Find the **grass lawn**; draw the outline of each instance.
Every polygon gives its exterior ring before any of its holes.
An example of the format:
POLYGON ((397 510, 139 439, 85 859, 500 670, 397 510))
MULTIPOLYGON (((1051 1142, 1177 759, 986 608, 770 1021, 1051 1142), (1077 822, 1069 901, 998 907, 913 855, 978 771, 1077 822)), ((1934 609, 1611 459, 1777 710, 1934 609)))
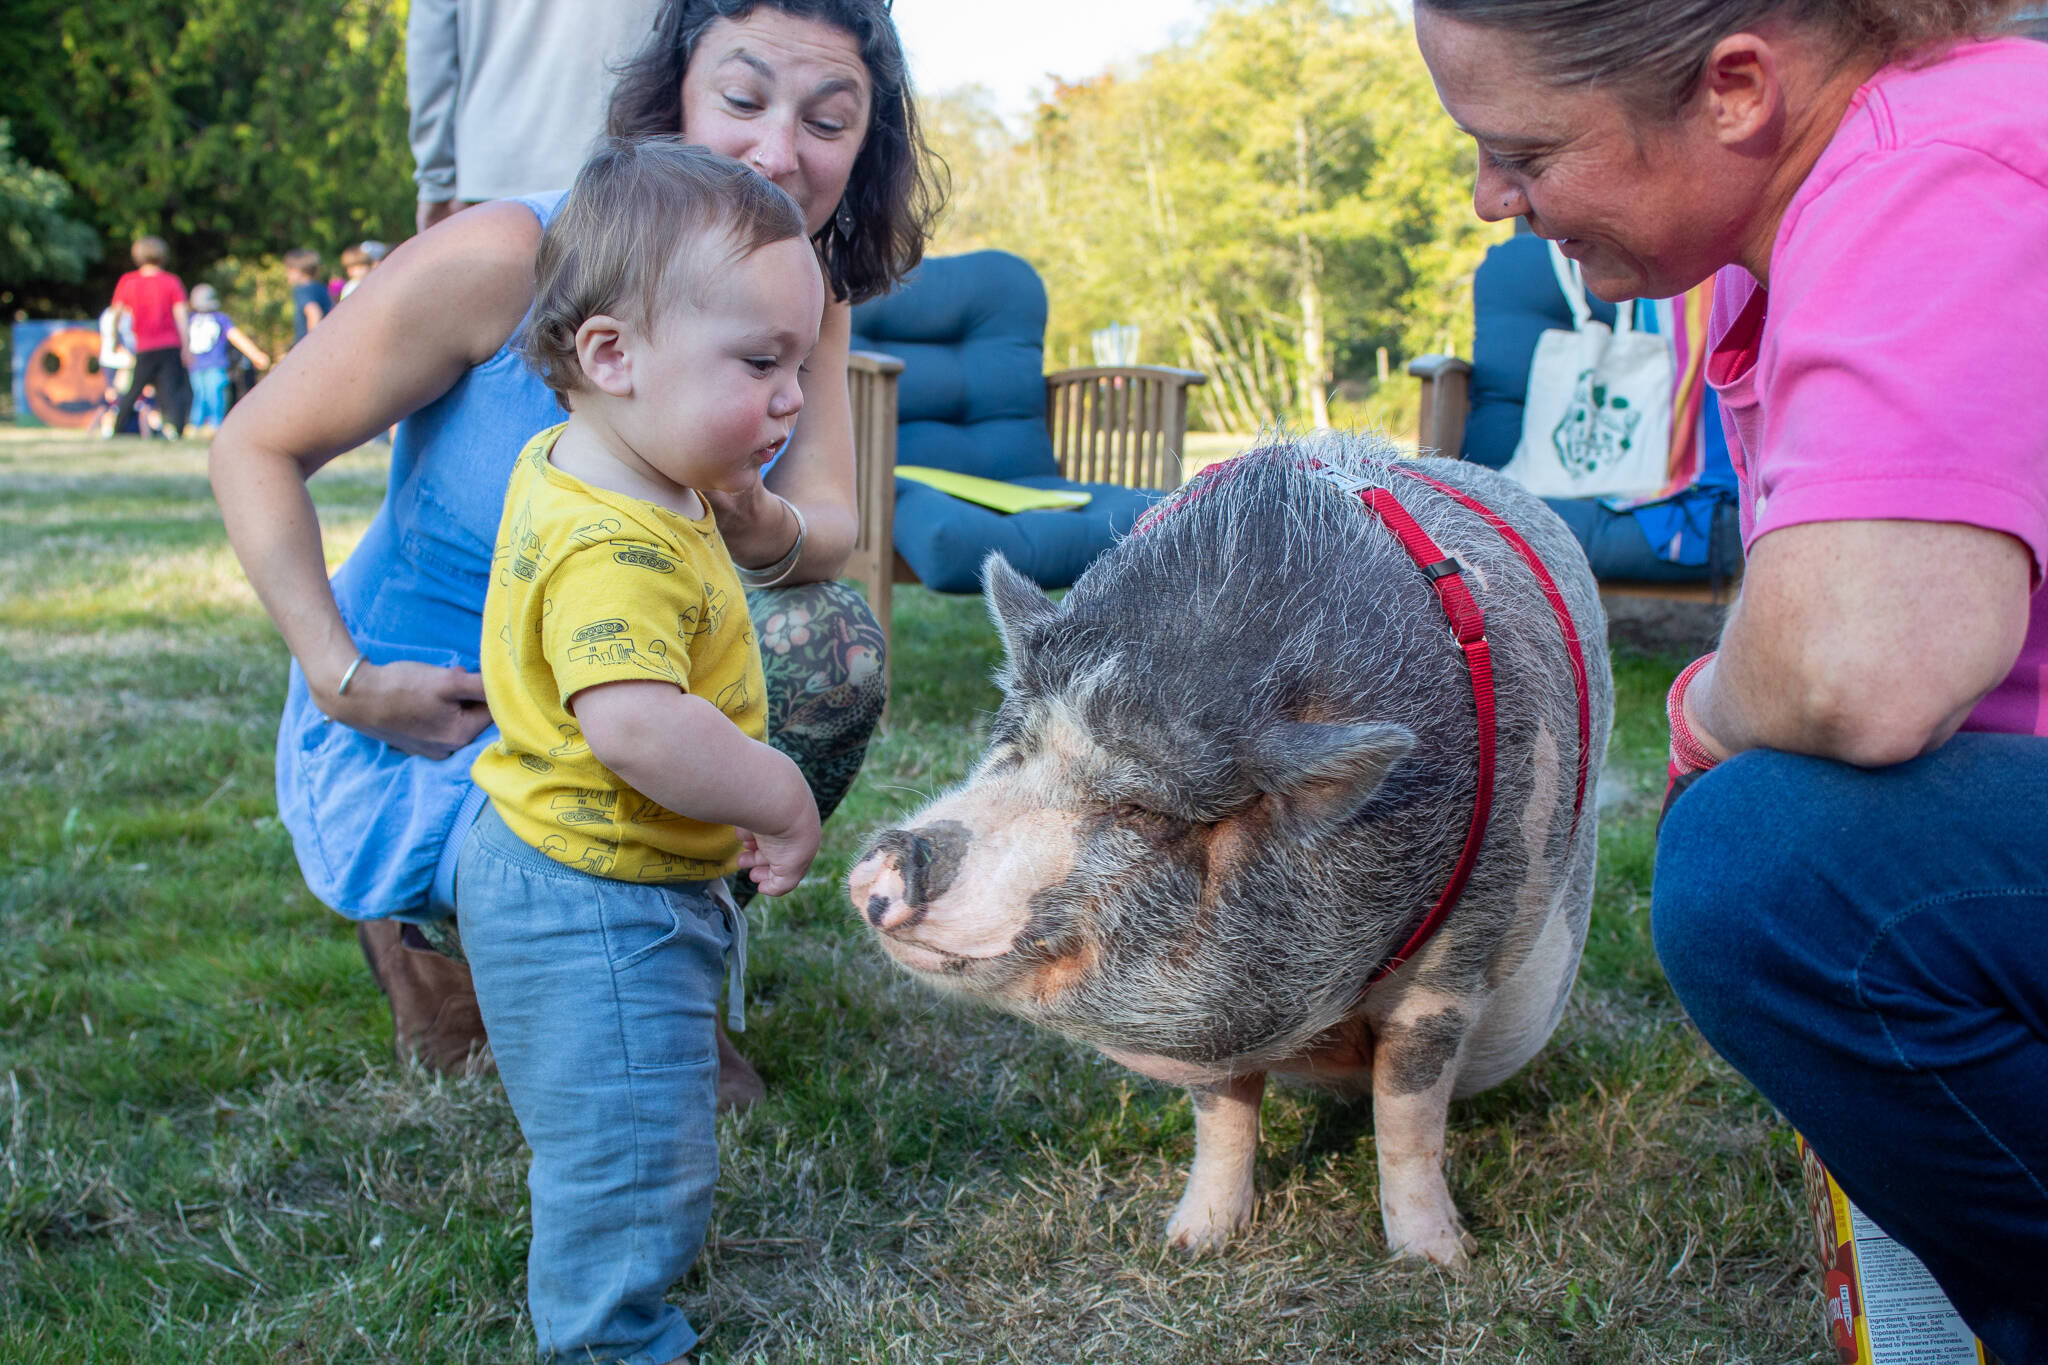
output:
MULTIPOLYGON (((1012 1020, 933 995, 885 965, 838 886, 860 837, 956 777, 975 754, 997 655, 979 600, 899 590, 893 716, 803 889, 756 907, 747 1035, 771 1098, 720 1128, 725 1164, 710 1244, 676 1294, 705 1335, 705 1362, 1789 1362, 1825 1358, 1796 1162, 1786 1130, 1684 1023, 1648 945, 1647 890, 1662 747, 1661 697, 1681 658, 1619 657, 1619 697, 1593 927, 1575 1000, 1551 1046, 1516 1079, 1451 1111, 1450 1186, 1483 1250, 1465 1280, 1385 1259, 1369 1108, 1283 1087, 1268 1099, 1257 1225, 1225 1254, 1184 1261, 1160 1243, 1193 1144, 1186 1097, 1012 1020)), ((311 900, 273 811, 271 744, 287 658, 227 549, 204 476, 204 446, 0 434, 0 1091, 0 1359, 9 1362, 241 1361, 498 1362, 526 1359, 524 1149, 496 1079, 438 1080, 392 1063, 388 1020, 347 924, 311 900)), ((354 542, 382 495, 382 460, 347 456, 313 483, 335 558, 354 542)))

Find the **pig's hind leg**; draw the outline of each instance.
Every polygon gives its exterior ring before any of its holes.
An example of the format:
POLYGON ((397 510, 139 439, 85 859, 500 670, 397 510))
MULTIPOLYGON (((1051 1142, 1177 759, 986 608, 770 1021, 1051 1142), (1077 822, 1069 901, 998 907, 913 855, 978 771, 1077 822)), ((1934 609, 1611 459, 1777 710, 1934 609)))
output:
POLYGON ((1402 997, 1388 1017, 1375 1023, 1372 1060, 1373 1113, 1380 1182, 1380 1200, 1389 1252, 1397 1256, 1416 1256, 1457 1272, 1465 1269, 1478 1244, 1463 1228, 1446 1183, 1444 1168, 1447 1113, 1455 1084, 1459 1052, 1471 1022, 1467 1006, 1441 995, 1417 993, 1402 997))
POLYGON ((1167 1227, 1168 1240, 1174 1248, 1197 1251, 1219 1246, 1250 1223, 1255 1201, 1255 1168, 1260 1132, 1259 1119, 1266 1074, 1254 1073, 1189 1088, 1194 1108, 1196 1151, 1186 1189, 1167 1227))

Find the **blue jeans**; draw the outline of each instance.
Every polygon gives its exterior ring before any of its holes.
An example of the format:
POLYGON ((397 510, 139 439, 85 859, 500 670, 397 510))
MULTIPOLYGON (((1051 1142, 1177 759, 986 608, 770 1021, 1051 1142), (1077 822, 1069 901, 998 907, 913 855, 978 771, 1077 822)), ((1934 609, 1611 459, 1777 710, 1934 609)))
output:
POLYGON ((2048 1363, 2048 906, 2048 738, 1962 733, 1930 755, 1877 771, 1764 750, 1741 754, 1706 774, 1671 806, 1658 843, 1652 907, 1655 947, 1673 986, 1705 1037, 1805 1134, 1855 1204, 1921 1259, 1980 1338, 2009 1365, 2048 1363))
POLYGON ((488 804, 467 836, 457 867, 455 893, 478 999, 503 1083, 532 1155, 529 1173, 533 1233, 528 1262, 528 1302, 542 1358, 664 1365, 694 1346, 696 1334, 681 1310, 665 1302, 664 1293, 691 1265, 704 1239, 717 1175, 715 1014, 729 945, 739 967, 745 932, 709 883, 642 885, 593 877, 561 865, 522 842, 488 804))
POLYGON ((218 427, 226 415, 229 374, 225 367, 196 367, 188 371, 194 398, 189 417, 191 425, 199 427, 218 427))

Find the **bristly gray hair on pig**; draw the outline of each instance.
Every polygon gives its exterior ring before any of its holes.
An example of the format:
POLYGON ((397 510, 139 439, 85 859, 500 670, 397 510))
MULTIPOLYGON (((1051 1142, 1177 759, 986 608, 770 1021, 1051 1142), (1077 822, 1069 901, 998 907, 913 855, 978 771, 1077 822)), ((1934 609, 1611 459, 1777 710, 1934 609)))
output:
MULTIPOLYGON (((1468 889, 1413 977, 1461 995, 1505 978, 1532 946, 1502 942, 1537 882, 1565 866, 1578 742, 1577 693, 1553 611, 1519 555, 1476 515, 1440 492, 1391 471, 1399 453, 1378 436, 1331 433, 1279 441, 1167 499, 1164 515, 1097 561, 1057 606, 993 556, 984 581, 1009 653, 986 765, 1060 716, 1089 738, 1086 784, 1097 813, 1085 822, 1080 865, 1066 883, 1039 893, 1014 963, 962 988, 992 995, 1082 939, 1093 944, 1095 970, 1047 998, 1004 998, 1005 1007, 1088 1041, 1201 1063, 1247 1064, 1296 1055, 1354 1011, 1368 975, 1426 913, 1449 877, 1471 817, 1478 756, 1470 676, 1430 584, 1390 531, 1356 497, 1309 473, 1309 460, 1391 489, 1444 551, 1461 559, 1486 613, 1498 702, 1498 751, 1492 824, 1468 889), (1319 820, 1314 800, 1276 801, 1303 777, 1274 739, 1306 722, 1356 737, 1343 757, 1366 797, 1319 820), (1180 836, 1232 820, 1264 822, 1220 871, 1180 836)), ((1555 570, 1589 657, 1594 747, 1604 747, 1612 712, 1601 609, 1576 541, 1537 500, 1483 470, 1432 459, 1428 474, 1456 487, 1485 481, 1484 497, 1555 570)), ((1577 837, 1594 837, 1591 791, 1577 837)))

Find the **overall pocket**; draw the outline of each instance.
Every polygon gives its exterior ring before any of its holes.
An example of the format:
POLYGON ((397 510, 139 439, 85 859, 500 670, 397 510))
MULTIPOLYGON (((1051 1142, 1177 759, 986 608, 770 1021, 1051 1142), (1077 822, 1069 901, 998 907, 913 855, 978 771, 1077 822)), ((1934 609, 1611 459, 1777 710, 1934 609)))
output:
MULTIPOLYGON (((321 900, 348 918, 363 920, 426 909, 433 878, 456 815, 473 786, 469 768, 480 748, 496 739, 493 726, 451 757, 438 760, 409 755, 325 716, 313 703, 295 665, 279 757, 279 808, 292 835, 309 888, 321 900)), ((453 651, 361 641, 359 645, 372 662, 416 661, 450 668, 461 664, 453 651)))

